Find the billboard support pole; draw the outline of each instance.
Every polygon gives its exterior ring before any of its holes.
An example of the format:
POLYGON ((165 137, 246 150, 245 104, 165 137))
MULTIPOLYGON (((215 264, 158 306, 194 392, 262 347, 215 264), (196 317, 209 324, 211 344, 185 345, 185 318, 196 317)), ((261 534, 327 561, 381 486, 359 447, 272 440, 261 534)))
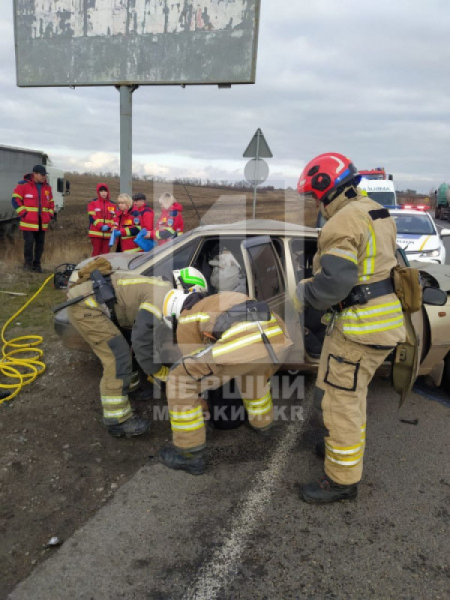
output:
POLYGON ((116 86, 120 94, 120 194, 124 193, 131 196, 132 190, 132 93, 137 89, 137 85, 130 86, 124 85, 116 86))

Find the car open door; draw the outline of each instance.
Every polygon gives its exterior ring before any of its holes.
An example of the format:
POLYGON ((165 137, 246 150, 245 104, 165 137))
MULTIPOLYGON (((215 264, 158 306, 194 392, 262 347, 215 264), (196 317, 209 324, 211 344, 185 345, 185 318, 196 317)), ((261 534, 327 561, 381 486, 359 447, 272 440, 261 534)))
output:
MULTIPOLYGON (((406 342, 398 345, 395 350, 392 368, 392 380, 394 388, 400 395, 400 407, 405 402, 413 386, 419 371, 423 340, 423 316, 422 310, 412 314, 403 313, 407 336, 406 342)), ((397 248, 396 255, 398 261, 401 266, 409 266, 408 260, 405 253, 402 249, 397 248)))
MULTIPOLYGON (((394 353, 394 358, 392 368, 392 380, 394 388, 400 395, 399 407, 405 402, 412 388, 417 377, 420 364, 419 363, 421 340, 411 317, 411 315, 404 313, 404 318, 407 334, 407 341, 398 345, 394 353)), ((418 315, 422 315, 419 311, 418 315)))

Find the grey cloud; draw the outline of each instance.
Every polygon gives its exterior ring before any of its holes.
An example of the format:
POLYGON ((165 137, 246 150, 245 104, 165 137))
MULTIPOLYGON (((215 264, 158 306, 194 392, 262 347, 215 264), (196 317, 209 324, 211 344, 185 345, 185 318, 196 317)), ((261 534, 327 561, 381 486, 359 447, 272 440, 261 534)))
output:
MULTIPOLYGON (((450 83, 447 72, 450 61, 450 47, 447 42, 450 20, 447 4, 439 0, 401 0, 393 1, 320 0, 310 3, 263 0, 262 4, 256 85, 220 90, 214 87, 142 87, 133 94, 134 131, 133 147, 137 163, 143 155, 172 154, 204 160, 205 171, 215 172, 211 161, 219 159, 239 160, 255 129, 261 127, 275 156, 278 174, 284 167, 291 172, 318 153, 331 150, 347 153, 361 169, 383 164, 401 185, 429 191, 430 179, 436 184, 449 177, 447 161, 450 129, 450 83)), ((15 86, 12 14, 0 26, 0 50, 4 59, 0 68, 2 115, 0 143, 40 148, 89 157, 94 151, 117 153, 119 149, 119 95, 114 88, 40 89, 20 89, 15 86)), ((221 180, 226 170, 218 169, 221 180)))

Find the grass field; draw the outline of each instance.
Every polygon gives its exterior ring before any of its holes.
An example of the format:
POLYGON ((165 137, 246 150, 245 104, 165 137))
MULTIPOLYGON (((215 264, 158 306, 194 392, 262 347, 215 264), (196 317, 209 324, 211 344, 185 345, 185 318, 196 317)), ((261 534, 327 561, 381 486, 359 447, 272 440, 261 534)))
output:
MULTIPOLYGON (((164 191, 171 191, 182 205, 186 231, 199 225, 199 215, 204 224, 229 223, 252 217, 252 192, 241 192, 232 190, 190 186, 155 183, 155 190, 151 181, 133 181, 133 193, 142 192, 146 194, 149 204, 154 207, 156 218, 159 214, 158 196, 164 191)), ((91 245, 87 235, 88 221, 86 210, 88 201, 95 197, 95 188, 100 179, 90 175, 78 175, 68 174, 71 184, 71 194, 65 198, 64 210, 59 214, 55 229, 48 231, 43 259, 44 266, 51 270, 58 264, 65 262, 78 262, 91 254, 91 245)), ((274 219, 313 226, 316 218, 317 210, 313 202, 303 206, 294 190, 279 190, 271 192, 258 192, 256 217, 274 219)), ((10 268, 22 264, 23 241, 19 237, 13 242, 3 241, 3 267, 10 268)), ((116 199, 119 193, 119 178, 106 178, 105 183, 109 185, 112 201, 116 199)))

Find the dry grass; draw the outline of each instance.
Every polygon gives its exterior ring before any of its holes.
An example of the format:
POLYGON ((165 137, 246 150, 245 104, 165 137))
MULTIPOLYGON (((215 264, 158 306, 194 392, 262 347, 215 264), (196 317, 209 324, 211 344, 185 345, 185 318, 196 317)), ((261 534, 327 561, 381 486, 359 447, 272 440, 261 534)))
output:
MULTIPOLYGON (((119 178, 100 178, 93 176, 68 174, 71 184, 71 194, 65 200, 65 206, 58 218, 56 228, 47 232, 43 263, 45 269, 52 270, 56 265, 67 262, 77 263, 91 254, 91 246, 87 233, 88 227, 87 204, 95 195, 96 184, 100 181, 107 183, 110 189, 112 200, 119 194, 119 178)), ((184 208, 183 213, 186 231, 199 225, 199 214, 204 224, 230 223, 252 217, 252 192, 241 192, 233 190, 191 186, 172 185, 142 181, 133 181, 133 193, 142 192, 146 194, 150 205, 154 207, 156 216, 159 215, 158 197, 164 191, 171 191, 184 208)), ((314 226, 317 210, 313 202, 303 207, 296 192, 292 190, 280 190, 271 192, 258 192, 256 218, 267 218, 314 226)), ((14 242, 2 241, 3 268, 9 270, 23 263, 23 243, 19 235, 14 242)))

